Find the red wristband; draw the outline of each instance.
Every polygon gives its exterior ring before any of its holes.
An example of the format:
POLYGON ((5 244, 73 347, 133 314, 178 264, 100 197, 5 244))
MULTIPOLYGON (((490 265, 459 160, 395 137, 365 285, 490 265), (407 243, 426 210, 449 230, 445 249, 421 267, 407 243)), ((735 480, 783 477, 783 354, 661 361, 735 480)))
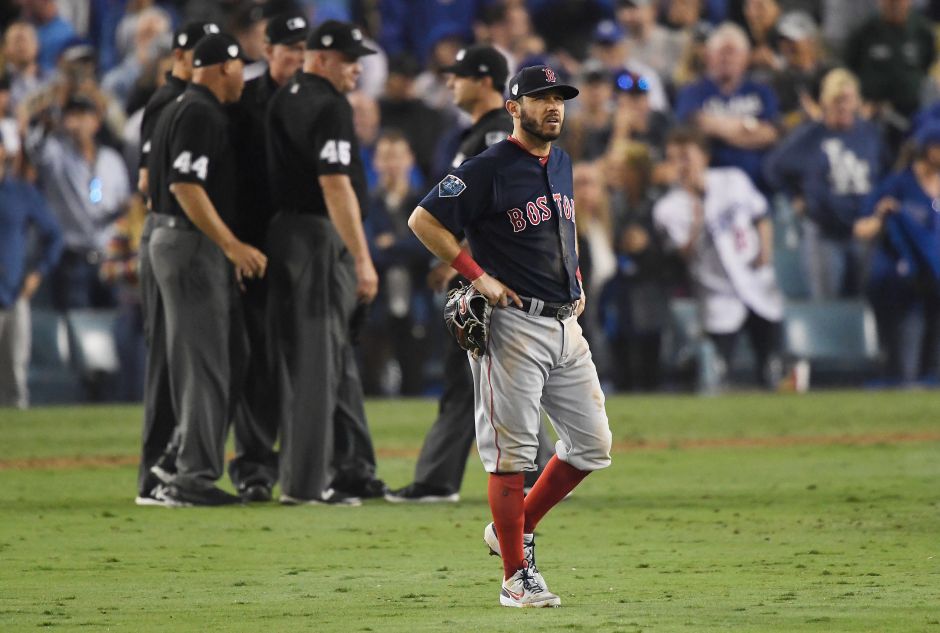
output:
POLYGON ((450 264, 455 270, 469 281, 473 281, 480 277, 484 272, 483 270, 473 258, 467 250, 461 250, 457 257, 450 264))
POLYGON ((580 269, 580 267, 579 266, 576 270, 576 278, 577 278, 579 282, 583 282, 582 275, 580 269))

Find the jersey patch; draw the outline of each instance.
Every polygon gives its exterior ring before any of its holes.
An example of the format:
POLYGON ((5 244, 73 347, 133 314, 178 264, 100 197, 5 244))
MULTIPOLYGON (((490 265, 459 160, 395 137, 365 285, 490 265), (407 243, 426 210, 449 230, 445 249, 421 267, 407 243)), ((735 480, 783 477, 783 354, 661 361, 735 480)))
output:
POLYGON ((447 175, 439 184, 439 198, 457 197, 463 193, 467 186, 461 179, 453 175, 447 175))
POLYGON ((508 137, 508 133, 501 131, 492 131, 485 134, 484 140, 486 147, 489 147, 504 140, 508 137))

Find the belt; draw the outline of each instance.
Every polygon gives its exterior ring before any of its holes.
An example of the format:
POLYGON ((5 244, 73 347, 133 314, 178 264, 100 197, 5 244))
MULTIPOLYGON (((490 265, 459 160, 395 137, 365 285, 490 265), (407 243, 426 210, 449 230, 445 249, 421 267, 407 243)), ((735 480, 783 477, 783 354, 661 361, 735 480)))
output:
POLYGON ((511 301, 509 305, 525 312, 532 316, 542 316, 555 318, 560 321, 564 321, 574 315, 576 308, 576 303, 548 303, 536 298, 520 297, 522 304, 521 308, 511 301))
POLYGON ((195 231, 199 230, 188 218, 184 217, 158 213, 152 213, 153 219, 153 228, 171 228, 183 230, 195 231))

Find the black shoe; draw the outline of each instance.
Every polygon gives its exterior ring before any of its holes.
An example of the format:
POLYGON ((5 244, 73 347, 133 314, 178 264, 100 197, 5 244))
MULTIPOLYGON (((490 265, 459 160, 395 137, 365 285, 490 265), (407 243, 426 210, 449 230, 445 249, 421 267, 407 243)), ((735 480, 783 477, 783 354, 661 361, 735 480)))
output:
POLYGON ((176 485, 169 485, 162 494, 168 507, 176 507, 201 506, 206 507, 242 504, 242 498, 226 492, 215 486, 201 490, 190 490, 181 488, 176 485))
POLYGON ((244 486, 239 489, 239 495, 244 502, 270 502, 272 499, 272 486, 264 483, 255 483, 244 486))
POLYGON ((446 489, 415 482, 405 487, 392 491, 387 492, 383 497, 388 501, 392 503, 455 503, 459 501, 459 492, 451 492, 446 489))
POLYGON ((166 486, 157 482, 144 492, 139 493, 135 500, 136 506, 156 506, 163 507, 167 505, 167 501, 165 497, 166 486))
POLYGON ((356 483, 351 486, 342 487, 341 490, 346 493, 356 496, 363 499, 367 499, 382 498, 389 490, 385 482, 380 479, 375 478, 367 480, 364 480, 356 483))
POLYGON ((319 498, 305 499, 293 497, 282 493, 279 498, 280 505, 324 505, 354 507, 361 506, 362 502, 360 498, 331 488, 325 491, 319 498))

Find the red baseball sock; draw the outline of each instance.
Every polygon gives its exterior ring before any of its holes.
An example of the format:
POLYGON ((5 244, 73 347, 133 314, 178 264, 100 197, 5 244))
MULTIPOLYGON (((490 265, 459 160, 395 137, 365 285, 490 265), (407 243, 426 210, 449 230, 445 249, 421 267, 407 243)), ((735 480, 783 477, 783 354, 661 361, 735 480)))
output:
POLYGON ((533 533, 537 524, 545 514, 568 494, 588 475, 590 471, 582 471, 553 456, 528 495, 525 498, 524 505, 525 511, 524 533, 533 533))
POLYGON ((524 475, 520 473, 504 474, 490 474, 488 486, 488 497, 503 561, 505 578, 509 578, 524 566, 523 539, 524 507, 524 475))

